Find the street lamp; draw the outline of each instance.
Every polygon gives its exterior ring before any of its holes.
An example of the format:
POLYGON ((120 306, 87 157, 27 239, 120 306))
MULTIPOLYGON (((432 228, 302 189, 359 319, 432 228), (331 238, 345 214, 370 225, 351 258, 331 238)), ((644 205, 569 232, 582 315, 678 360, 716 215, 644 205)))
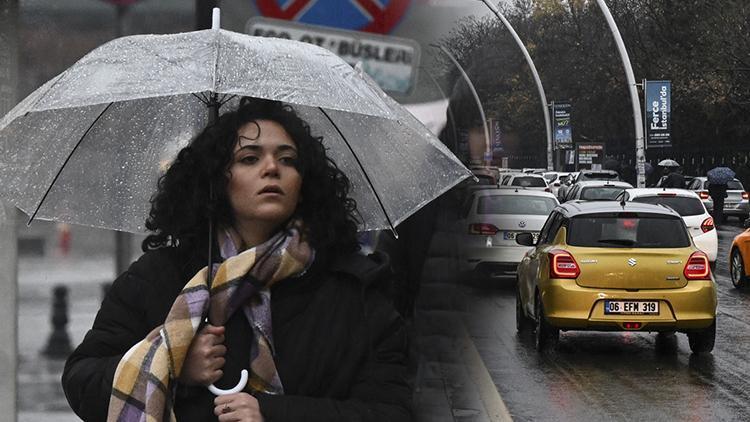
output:
POLYGON ((639 97, 636 86, 634 75, 629 57, 619 30, 604 0, 596 0, 605 17, 613 35, 621 57, 626 74, 627 82, 632 104, 635 130, 636 154, 637 187, 641 188, 645 187, 645 155, 643 125, 639 97))
POLYGON ((550 118, 546 96, 539 76, 535 66, 525 46, 514 29, 507 20, 492 3, 487 0, 480 0, 489 8, 511 33, 517 44, 523 53, 527 63, 531 70, 534 79, 538 89, 542 105, 543 112, 547 137, 547 170, 553 170, 553 142, 551 128, 550 118))

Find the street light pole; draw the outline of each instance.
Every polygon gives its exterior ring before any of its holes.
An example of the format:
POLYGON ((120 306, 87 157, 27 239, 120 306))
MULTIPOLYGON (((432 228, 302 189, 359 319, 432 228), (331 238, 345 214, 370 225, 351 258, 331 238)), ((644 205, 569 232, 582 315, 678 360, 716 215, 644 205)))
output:
POLYGON ((643 125, 640 102, 634 75, 629 57, 619 30, 604 0, 596 0, 604 15, 614 37, 623 65, 626 74, 627 82, 632 104, 635 130, 636 156, 637 186, 639 188, 645 187, 645 155, 643 125))
POLYGON ((491 162, 492 152, 490 137, 485 113, 481 102, 477 92, 473 84, 461 65, 450 52, 449 50, 442 45, 436 45, 454 64, 459 70, 463 78, 466 82, 478 106, 482 122, 485 138, 485 155, 482 160, 486 161, 488 156, 491 162))
POLYGON ((527 63, 530 68, 540 96, 544 116, 547 139, 547 170, 553 170, 553 143, 551 127, 551 123, 546 96, 539 76, 536 68, 525 46, 516 32, 509 22, 489 0, 481 0, 502 22, 506 28, 512 35, 517 44, 523 53, 527 63))

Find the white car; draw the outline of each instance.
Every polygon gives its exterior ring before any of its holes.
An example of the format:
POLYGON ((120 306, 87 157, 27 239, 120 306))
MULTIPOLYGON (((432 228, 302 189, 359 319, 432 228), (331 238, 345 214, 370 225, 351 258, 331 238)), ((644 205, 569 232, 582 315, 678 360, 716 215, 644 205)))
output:
POLYGON ((517 187, 550 192, 550 189, 546 180, 541 174, 521 173, 516 173, 504 176, 500 184, 503 186, 517 187))
POLYGON ((713 267, 717 258, 718 248, 718 239, 713 220, 701 199, 696 193, 688 190, 667 188, 636 188, 625 190, 618 199, 635 202, 665 205, 675 210, 682 218, 686 225, 696 247, 706 253, 713 267))
POLYGON ((514 239, 518 233, 530 233, 536 237, 541 229, 549 214, 558 202, 551 193, 529 189, 500 187, 495 189, 474 190, 461 206, 461 214, 455 228, 458 240, 459 268, 462 272, 472 272, 476 275, 493 277, 515 276, 517 266, 527 251, 532 248, 518 245, 514 239))
MULTIPOLYGON (((739 180, 735 178, 728 183, 727 196, 725 200, 723 213, 725 218, 728 216, 735 216, 742 220, 748 218, 750 211, 750 198, 744 187, 739 180)), ((695 177, 688 185, 687 189, 695 192, 701 199, 709 212, 713 211, 713 202, 708 192, 709 183, 706 177, 695 177)))

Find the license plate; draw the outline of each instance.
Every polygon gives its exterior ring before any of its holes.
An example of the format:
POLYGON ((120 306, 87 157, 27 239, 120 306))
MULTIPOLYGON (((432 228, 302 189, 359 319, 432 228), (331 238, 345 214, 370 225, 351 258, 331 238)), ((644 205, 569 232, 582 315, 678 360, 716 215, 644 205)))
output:
POLYGON ((659 301, 630 301, 608 300, 604 300, 604 313, 607 314, 647 314, 645 315, 654 314, 659 314, 659 301))
MULTIPOLYGON (((517 235, 521 232, 512 232, 506 231, 504 232, 503 233, 503 239, 506 240, 515 240, 517 235)), ((531 232, 534 242, 538 241, 539 232, 531 232)))

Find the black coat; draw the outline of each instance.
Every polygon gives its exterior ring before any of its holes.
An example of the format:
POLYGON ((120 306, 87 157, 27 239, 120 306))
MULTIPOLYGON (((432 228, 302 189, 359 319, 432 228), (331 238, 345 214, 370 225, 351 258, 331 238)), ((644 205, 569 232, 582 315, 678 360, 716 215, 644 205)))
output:
POLYGON ((674 188, 685 189, 685 180, 684 176, 680 174, 675 172, 670 172, 664 179, 659 187, 670 188, 674 188))
MULTIPOLYGON (((271 308, 277 369, 285 390, 284 396, 256 395, 265 421, 411 421, 411 391, 406 381, 407 336, 402 321, 376 287, 387 274, 388 262, 382 255, 367 257, 356 254, 328 261, 319 252, 317 261, 304 276, 279 282, 273 286, 271 308)), ((187 255, 175 247, 147 252, 114 282, 102 304, 92 328, 66 362, 62 380, 68 402, 79 417, 87 421, 105 421, 114 372, 123 354, 155 327, 162 324, 174 300, 184 285, 205 263, 199 254, 187 255)), ((213 414, 213 396, 206 388, 177 385, 175 411, 179 422, 218 420, 213 414)), ((244 316, 239 312, 226 324, 227 360, 224 372, 230 377, 232 339, 243 338, 249 329, 249 323, 238 323, 244 316)))

